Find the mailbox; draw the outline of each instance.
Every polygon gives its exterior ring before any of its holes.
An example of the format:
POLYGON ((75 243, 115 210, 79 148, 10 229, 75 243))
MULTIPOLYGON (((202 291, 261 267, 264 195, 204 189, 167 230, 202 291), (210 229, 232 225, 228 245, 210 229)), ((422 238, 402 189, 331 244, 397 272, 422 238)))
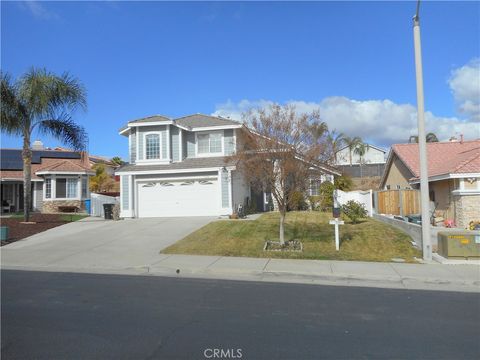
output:
POLYGON ((469 258, 476 259, 480 258, 480 232, 474 232, 461 231, 457 232, 438 232, 438 253, 447 258, 462 258, 467 259, 469 258))

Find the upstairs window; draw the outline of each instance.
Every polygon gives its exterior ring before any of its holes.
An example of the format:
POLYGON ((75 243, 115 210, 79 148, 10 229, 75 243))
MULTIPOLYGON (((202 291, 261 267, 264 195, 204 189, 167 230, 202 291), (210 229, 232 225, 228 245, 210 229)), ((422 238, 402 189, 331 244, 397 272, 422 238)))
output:
POLYGON ((197 134, 197 140, 198 152, 199 154, 218 153, 222 153, 222 135, 219 131, 214 133, 206 134, 197 134))
POLYGON ((149 134, 145 136, 146 142, 146 159, 159 159, 160 157, 160 138, 159 134, 149 134))

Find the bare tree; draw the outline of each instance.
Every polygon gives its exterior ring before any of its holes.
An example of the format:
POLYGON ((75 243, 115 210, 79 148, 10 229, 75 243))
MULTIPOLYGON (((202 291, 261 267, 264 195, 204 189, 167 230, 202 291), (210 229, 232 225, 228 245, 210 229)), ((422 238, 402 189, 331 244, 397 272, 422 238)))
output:
POLYGON ((238 169, 242 171, 247 181, 254 187, 261 191, 270 191, 280 213, 279 241, 281 245, 285 244, 284 230, 286 213, 295 192, 305 190, 308 185, 309 178, 315 170, 322 146, 317 137, 313 136, 312 126, 320 123, 319 111, 300 114, 296 112, 295 107, 288 105, 282 106, 275 104, 266 109, 259 109, 253 110, 243 115, 243 119, 246 126, 239 137, 239 147, 233 159, 237 164, 238 169))

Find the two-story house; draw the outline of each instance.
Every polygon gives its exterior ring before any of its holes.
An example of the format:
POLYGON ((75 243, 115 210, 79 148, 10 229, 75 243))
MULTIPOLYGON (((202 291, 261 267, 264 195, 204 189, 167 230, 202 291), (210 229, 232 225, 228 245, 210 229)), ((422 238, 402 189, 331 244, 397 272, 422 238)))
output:
MULTIPOLYGON (((173 119, 159 115, 144 118, 128 122, 127 126, 120 129, 119 134, 129 138, 129 163, 116 170, 115 174, 120 176, 121 204, 121 217, 217 216, 233 214, 239 204, 246 205, 247 200, 255 203, 257 210, 263 211, 268 203, 266 195, 253 193, 234 163, 227 159, 237 150, 237 141, 240 131, 244 131, 243 125, 230 119, 199 114, 173 119)), ((327 172, 328 176, 333 177, 337 172, 327 172)))

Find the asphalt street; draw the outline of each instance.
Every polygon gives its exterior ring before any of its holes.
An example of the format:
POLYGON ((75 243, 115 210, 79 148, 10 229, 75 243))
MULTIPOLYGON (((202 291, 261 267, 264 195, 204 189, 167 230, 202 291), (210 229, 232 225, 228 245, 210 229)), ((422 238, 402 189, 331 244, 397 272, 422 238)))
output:
POLYGON ((310 285, 175 278, 146 276, 104 275, 2 270, 1 276, 1 359, 304 359, 480 359, 480 293, 466 293, 310 285))

